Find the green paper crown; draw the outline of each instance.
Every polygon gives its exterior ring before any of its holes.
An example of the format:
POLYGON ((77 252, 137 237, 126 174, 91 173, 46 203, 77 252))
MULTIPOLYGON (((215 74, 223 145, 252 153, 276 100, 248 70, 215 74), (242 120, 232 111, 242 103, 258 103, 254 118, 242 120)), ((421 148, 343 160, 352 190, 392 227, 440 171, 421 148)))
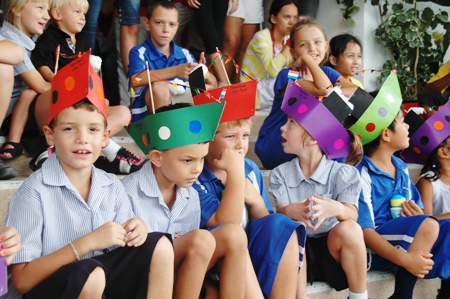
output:
POLYGON ((135 141, 142 151, 146 154, 152 149, 163 150, 180 147, 188 145, 211 141, 214 137, 217 128, 226 102, 218 103, 214 103, 196 106, 191 106, 162 112, 146 116, 145 118, 131 124, 129 128, 129 134, 135 141))
POLYGON ((390 74, 384 83, 373 101, 371 101, 372 98, 366 93, 361 91, 357 92, 350 98, 350 102, 354 104, 354 109, 352 113, 358 120, 354 125, 348 128, 360 137, 363 145, 364 145, 372 141, 380 135, 382 131, 392 123, 398 113, 399 110, 402 103, 402 96, 397 76, 395 72, 390 74))

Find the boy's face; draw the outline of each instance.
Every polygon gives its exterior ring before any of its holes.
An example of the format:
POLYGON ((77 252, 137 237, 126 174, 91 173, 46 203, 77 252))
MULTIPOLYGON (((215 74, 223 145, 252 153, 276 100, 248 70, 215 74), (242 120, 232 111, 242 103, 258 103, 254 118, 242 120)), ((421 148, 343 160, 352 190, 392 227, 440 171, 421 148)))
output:
POLYGON ((208 152, 209 143, 202 143, 198 144, 194 144, 167 150, 163 151, 154 151, 150 152, 150 158, 154 166, 158 167, 163 175, 163 177, 157 177, 160 186, 167 184, 168 185, 174 184, 181 187, 186 188, 191 187, 203 170, 204 163, 204 159, 208 152))
POLYGON ((19 21, 17 23, 17 27, 28 36, 32 36, 36 34, 42 34, 44 30, 46 25, 50 18, 48 12, 49 6, 47 1, 38 2, 34 2, 29 1, 25 5, 20 12, 14 12, 16 16, 20 15, 19 21))
POLYGON ((81 32, 86 22, 85 17, 87 10, 67 3, 62 5, 61 9, 52 9, 51 13, 53 18, 58 22, 58 27, 64 32, 68 34, 75 34, 81 32))
POLYGON ((100 113, 96 111, 89 111, 82 108, 76 109, 69 107, 58 114, 53 130, 46 126, 44 127, 44 131, 48 144, 55 146, 58 159, 62 167, 66 173, 87 169, 91 169, 93 164, 97 159, 101 153, 102 147, 106 146, 109 135, 109 129, 105 129, 104 116, 100 113))
POLYGON ((310 55, 318 65, 322 62, 327 52, 328 48, 328 43, 325 39, 324 35, 320 29, 316 27, 312 26, 305 26, 295 32, 295 43, 291 52, 292 56, 296 59, 303 55, 310 55))
POLYGON ((399 111, 395 119, 395 121, 394 125, 395 131, 389 130, 388 128, 390 135, 390 143, 392 147, 397 150, 400 150, 408 148, 409 144, 409 140, 410 138, 408 137, 409 133, 408 128, 409 130, 409 126, 408 124, 404 122, 404 116, 403 111, 399 111))
POLYGON ((221 154, 222 150, 227 149, 231 149, 236 151, 245 157, 248 151, 249 143, 250 130, 251 130, 249 125, 244 123, 242 126, 229 126, 222 124, 220 128, 220 132, 216 133, 213 141, 210 142, 208 158, 220 159, 221 154))
POLYGON ((177 31, 178 27, 178 11, 175 9, 167 9, 160 6, 155 8, 150 19, 145 18, 144 23, 146 30, 149 31, 150 37, 155 47, 159 49, 165 47, 169 46, 173 38, 177 31))
POLYGON ((283 142, 282 145, 285 153, 298 155, 298 153, 304 150, 304 146, 305 134, 307 134, 306 130, 295 120, 289 116, 287 122, 281 127, 282 137, 283 142))

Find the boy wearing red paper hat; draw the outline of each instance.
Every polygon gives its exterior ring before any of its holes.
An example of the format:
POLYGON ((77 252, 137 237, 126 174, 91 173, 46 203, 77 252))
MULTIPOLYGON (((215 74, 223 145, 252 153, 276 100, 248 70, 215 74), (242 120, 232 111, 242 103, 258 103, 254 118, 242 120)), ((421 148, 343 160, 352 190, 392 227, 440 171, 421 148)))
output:
MULTIPOLYGON (((90 84, 87 93, 77 91, 77 77, 59 84, 58 73, 52 83, 52 100, 50 107, 48 123, 44 128, 47 142, 55 147, 55 152, 42 167, 28 178, 10 201, 6 223, 16 226, 22 237, 22 249, 12 262, 12 284, 8 298, 21 298, 23 294, 28 298, 100 298, 104 296, 111 298, 172 298, 173 270, 173 249, 169 238, 162 233, 148 233, 144 220, 136 218, 123 186, 116 176, 93 167, 110 134, 107 126, 105 101, 98 91, 98 85, 90 84)), ((84 78, 92 83, 91 78, 84 78)))
MULTIPOLYGON (((266 298, 294 298, 297 293, 298 275, 299 265, 302 260, 306 235, 304 226, 280 214, 274 214, 264 184, 262 175, 256 164, 245 157, 249 146, 249 138, 252 122, 250 118, 255 114, 255 100, 256 84, 247 85, 241 84, 243 90, 235 94, 230 85, 223 100, 227 103, 220 124, 210 145, 203 170, 193 187, 198 191, 202 208, 202 219, 201 226, 212 227, 225 223, 241 224, 246 230, 249 243, 248 247, 253 267, 262 290, 266 298)), ((202 103, 208 99, 200 95, 193 98, 195 104, 202 103)), ((301 291, 306 295, 306 284, 301 291)), ((214 102, 214 98, 209 98, 209 102, 214 102)))
MULTIPOLYGON (((357 121, 349 129, 360 136, 363 144, 364 156, 358 168, 361 174, 362 190, 359 201, 358 222, 362 227, 366 244, 368 248, 369 269, 394 272, 395 276, 395 289, 390 298, 412 298, 417 278, 434 278, 439 277, 444 280, 437 298, 450 298, 450 268, 448 264, 450 240, 450 221, 438 221, 433 217, 423 213, 423 206, 419 192, 410 178, 407 166, 402 160, 393 154, 409 147, 409 126, 405 121, 401 107, 402 97, 396 73, 394 71, 386 80, 375 98, 370 98, 360 90, 354 94, 350 100, 354 105, 353 115, 357 121), (400 204, 400 217, 393 210, 400 204)), ((415 154, 410 152, 407 156, 417 161, 420 151, 428 147, 425 136, 419 149, 415 154)))

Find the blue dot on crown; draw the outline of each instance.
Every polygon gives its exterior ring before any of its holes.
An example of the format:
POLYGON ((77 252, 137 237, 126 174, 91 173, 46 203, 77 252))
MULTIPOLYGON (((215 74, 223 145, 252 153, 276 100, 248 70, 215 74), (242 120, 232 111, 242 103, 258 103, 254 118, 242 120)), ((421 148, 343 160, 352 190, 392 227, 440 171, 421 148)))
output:
POLYGON ((189 126, 189 131, 195 134, 200 133, 202 129, 202 125, 200 121, 196 120, 192 120, 194 121, 190 121, 189 126))

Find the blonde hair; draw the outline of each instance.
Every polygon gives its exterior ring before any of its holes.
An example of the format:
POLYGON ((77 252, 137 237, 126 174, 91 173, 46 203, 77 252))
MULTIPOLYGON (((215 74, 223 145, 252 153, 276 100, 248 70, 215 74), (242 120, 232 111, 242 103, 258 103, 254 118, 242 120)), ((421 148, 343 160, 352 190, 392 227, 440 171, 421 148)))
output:
POLYGON ((64 4, 71 5, 71 6, 84 9, 86 12, 89 8, 89 4, 88 0, 52 0, 52 4, 50 7, 50 9, 61 9, 61 8, 64 4))
POLYGON ((252 122, 251 118, 243 118, 245 119, 234 120, 222 123, 219 125, 216 131, 216 135, 217 134, 221 132, 223 128, 230 128, 238 126, 241 127, 244 125, 248 125, 250 128, 251 130, 252 126, 252 122))
POLYGON ((22 11, 25 5, 30 2, 31 3, 48 3, 48 4, 50 8, 52 4, 52 0, 3 0, 4 18, 4 20, 10 23, 16 27, 18 27, 17 22, 18 18, 18 14, 22 11), (15 14, 13 10, 17 11, 15 12, 15 14))
MULTIPOLYGON (((295 43, 296 45, 295 38, 295 33, 299 30, 306 27, 315 27, 320 30, 323 34, 325 41, 328 42, 328 39, 324 28, 318 21, 313 18, 309 17, 299 19, 297 22, 292 28, 290 32, 290 45, 292 49, 295 49, 295 43)), ((329 49, 328 49, 326 54, 320 65, 328 61, 329 53, 329 49)))

